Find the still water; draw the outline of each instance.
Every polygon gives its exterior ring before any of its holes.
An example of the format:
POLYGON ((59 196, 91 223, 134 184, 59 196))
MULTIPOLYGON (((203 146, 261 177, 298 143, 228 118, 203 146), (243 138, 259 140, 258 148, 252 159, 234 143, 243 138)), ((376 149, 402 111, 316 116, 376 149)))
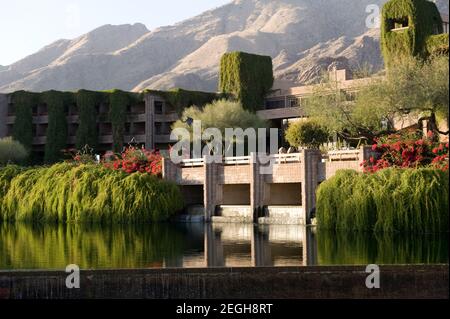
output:
POLYGON ((0 269, 64 269, 69 264, 77 264, 83 269, 128 268, 202 267, 243 266, 299 266, 306 265, 391 264, 448 263, 448 234, 418 235, 404 235, 361 233, 330 232, 302 226, 280 225, 260 226, 237 224, 209 225, 197 224, 166 224, 123 226, 51 225, 39 226, 24 224, 0 224, 0 269))

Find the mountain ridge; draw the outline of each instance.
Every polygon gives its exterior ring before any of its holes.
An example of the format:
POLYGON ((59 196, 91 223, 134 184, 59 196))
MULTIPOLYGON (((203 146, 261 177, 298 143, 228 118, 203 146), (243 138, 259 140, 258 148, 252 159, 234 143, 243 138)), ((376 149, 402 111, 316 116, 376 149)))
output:
MULTIPOLYGON (((379 29, 366 29, 365 21, 368 15, 364 10, 368 4, 382 5, 386 0, 236 0, 229 3, 173 25, 160 27, 150 31, 142 23, 119 25, 104 25, 72 40, 61 39, 46 46, 37 52, 8 66, 0 67, 0 92, 10 92, 23 89, 37 91, 52 89, 61 90, 71 90, 84 89, 99 90, 115 88, 138 91, 146 88, 159 89, 169 89, 175 87, 198 90, 217 91, 217 75, 220 56, 227 51, 246 51, 252 53, 269 55, 273 57, 275 77, 296 84, 307 84, 315 81, 327 64, 338 61, 353 69, 368 61, 375 71, 383 67, 379 46, 379 29)), ((448 9, 448 0, 438 0, 439 7, 448 9)))

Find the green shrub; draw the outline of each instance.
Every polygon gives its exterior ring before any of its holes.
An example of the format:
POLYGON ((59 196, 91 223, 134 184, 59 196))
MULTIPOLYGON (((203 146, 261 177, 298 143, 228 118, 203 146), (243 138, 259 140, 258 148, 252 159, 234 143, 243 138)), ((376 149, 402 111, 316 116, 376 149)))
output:
POLYGON ((434 56, 438 55, 449 55, 449 33, 445 34, 434 35, 427 38, 426 47, 427 45, 427 51, 430 55, 434 56))
POLYGON ((28 155, 28 153, 24 146, 19 142, 14 140, 10 137, 0 139, 0 166, 10 163, 17 163, 22 161, 26 159, 28 155))
POLYGON ((431 232, 448 231, 448 207, 449 176, 447 172, 430 168, 410 169, 404 169, 388 168, 372 174, 360 173, 350 170, 338 171, 335 176, 322 183, 317 190, 317 220, 319 227, 330 229, 370 230, 381 231, 424 232, 431 232))
POLYGON ((65 163, 46 167, 39 167, 26 170, 21 172, 11 179, 12 173, 0 173, 0 177, 6 179, 0 182, 4 189, 8 188, 0 198, 1 208, 0 218, 7 221, 60 222, 90 222, 123 223, 145 222, 165 220, 182 208, 182 198, 178 187, 174 184, 159 179, 153 176, 138 173, 129 175, 123 172, 111 170, 97 165, 76 165, 65 163))
POLYGON ((298 147, 300 146, 312 148, 319 148, 323 144, 327 142, 330 135, 326 128, 314 121, 310 120, 302 121, 304 120, 300 120, 290 124, 285 134, 285 138, 291 146, 298 147))
POLYGON ((271 89, 274 81, 272 59, 268 56, 263 56, 240 52, 231 52, 223 55, 221 59, 219 81, 219 91, 233 95, 240 101, 246 110, 256 111, 262 107, 264 103, 264 99, 271 89))

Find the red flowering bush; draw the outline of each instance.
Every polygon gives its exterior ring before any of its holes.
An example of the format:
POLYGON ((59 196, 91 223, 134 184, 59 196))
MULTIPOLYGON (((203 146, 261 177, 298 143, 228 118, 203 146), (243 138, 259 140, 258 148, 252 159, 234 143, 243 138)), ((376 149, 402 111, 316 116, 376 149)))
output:
POLYGON ((104 161, 104 166, 111 169, 117 170, 121 170, 129 174, 137 172, 142 173, 147 173, 152 175, 161 176, 162 174, 162 156, 157 152, 153 151, 149 151, 141 147, 141 149, 131 146, 124 150, 121 155, 115 155, 111 153, 105 154, 104 161))
POLYGON ((429 166, 444 170, 448 170, 449 147, 449 143, 440 143, 435 141, 431 132, 425 137, 420 137, 417 132, 412 131, 402 134, 395 134, 376 140, 377 144, 372 145, 372 150, 378 154, 376 157, 372 156, 369 160, 362 163, 365 172, 375 172, 388 167, 411 168, 415 168, 429 166))

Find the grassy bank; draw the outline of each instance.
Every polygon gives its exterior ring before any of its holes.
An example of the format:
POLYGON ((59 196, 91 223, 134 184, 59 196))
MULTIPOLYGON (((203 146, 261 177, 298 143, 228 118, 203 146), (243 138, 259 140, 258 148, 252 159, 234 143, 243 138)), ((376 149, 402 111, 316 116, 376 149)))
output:
POLYGON ((145 222, 165 220, 182 207, 182 199, 178 186, 146 174, 133 174, 129 175, 121 171, 116 171, 95 165, 76 165, 64 163, 46 167, 24 169, 14 166, 8 166, 0 169, 0 219, 7 221, 64 222, 105 222, 122 223, 145 222))
POLYGON ((448 231, 448 213, 449 205, 448 201, 449 181, 448 172, 428 168, 414 169, 399 169, 389 168, 372 174, 360 173, 350 170, 338 171, 334 177, 321 184, 317 192, 317 222, 320 227, 330 229, 368 230, 382 231, 429 232, 448 231))

